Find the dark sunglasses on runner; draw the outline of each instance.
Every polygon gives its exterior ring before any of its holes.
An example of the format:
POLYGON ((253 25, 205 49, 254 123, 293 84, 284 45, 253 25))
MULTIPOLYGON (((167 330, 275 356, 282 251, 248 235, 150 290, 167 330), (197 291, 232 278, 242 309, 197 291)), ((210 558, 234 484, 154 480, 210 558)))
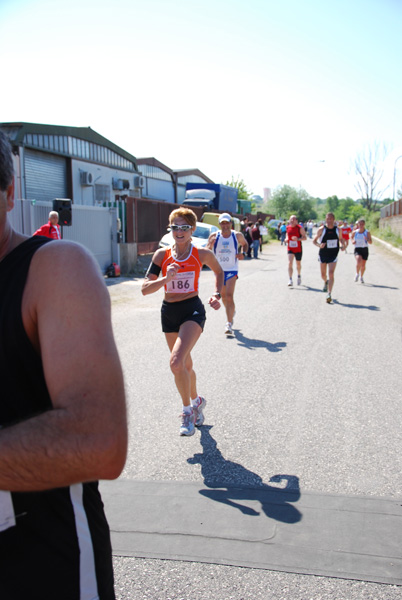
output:
POLYGON ((184 225, 170 225, 171 230, 174 231, 181 231, 183 232, 193 228, 192 227, 192 226, 188 224, 184 225))

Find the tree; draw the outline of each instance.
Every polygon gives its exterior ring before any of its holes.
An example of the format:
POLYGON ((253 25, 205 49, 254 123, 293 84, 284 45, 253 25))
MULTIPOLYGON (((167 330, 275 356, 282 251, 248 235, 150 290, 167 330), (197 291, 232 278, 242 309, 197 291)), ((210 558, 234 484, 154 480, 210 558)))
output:
POLYGON ((278 218, 288 218, 294 213, 300 221, 304 222, 310 219, 316 219, 317 214, 313 206, 313 200, 304 189, 301 188, 298 190, 288 185, 285 185, 276 189, 273 194, 270 202, 268 206, 269 208, 268 212, 273 211, 278 218))
POLYGON ((233 175, 232 178, 230 182, 228 181, 224 184, 238 189, 238 199, 240 199, 249 200, 253 193, 247 190, 246 184, 245 184, 243 180, 239 178, 239 175, 235 181, 233 175))
POLYGON ((383 163, 388 153, 386 146, 375 142, 374 144, 366 146, 356 157, 353 164, 353 169, 356 179, 355 188, 361 198, 363 206, 370 212, 375 209, 377 203, 389 186, 389 184, 384 187, 382 183, 382 179, 384 174, 383 163))

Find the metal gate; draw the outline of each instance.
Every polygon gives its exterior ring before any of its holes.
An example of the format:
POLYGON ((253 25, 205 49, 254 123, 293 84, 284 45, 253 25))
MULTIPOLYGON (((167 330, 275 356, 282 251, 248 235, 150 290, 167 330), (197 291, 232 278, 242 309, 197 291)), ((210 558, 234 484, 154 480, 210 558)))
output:
POLYGON ((29 149, 25 149, 25 157, 24 161, 25 171, 25 191, 27 199, 34 199, 38 201, 51 201, 55 198, 68 198, 67 181, 67 159, 59 156, 42 152, 37 152, 29 149))

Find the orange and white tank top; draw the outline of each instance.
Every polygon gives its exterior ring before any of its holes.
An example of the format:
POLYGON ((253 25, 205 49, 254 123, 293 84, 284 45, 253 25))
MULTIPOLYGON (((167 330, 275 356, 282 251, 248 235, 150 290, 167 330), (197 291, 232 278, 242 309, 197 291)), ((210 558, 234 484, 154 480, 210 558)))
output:
POLYGON ((199 278, 202 267, 199 256, 198 249, 191 244, 189 255, 184 260, 177 260, 172 255, 172 249, 171 247, 166 250, 162 265, 162 276, 166 276, 167 268, 169 264, 174 263, 179 264, 180 268, 175 277, 164 286, 166 294, 186 294, 194 292, 198 293, 199 285, 199 278))

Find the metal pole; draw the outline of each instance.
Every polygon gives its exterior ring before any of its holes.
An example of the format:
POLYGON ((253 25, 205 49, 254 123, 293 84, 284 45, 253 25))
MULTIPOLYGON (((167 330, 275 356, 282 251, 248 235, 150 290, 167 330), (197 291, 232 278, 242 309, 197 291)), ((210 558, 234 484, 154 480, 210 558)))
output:
POLYGON ((394 165, 393 182, 393 201, 395 201, 395 189, 396 171, 396 164, 399 159, 402 158, 402 154, 395 159, 394 165))

